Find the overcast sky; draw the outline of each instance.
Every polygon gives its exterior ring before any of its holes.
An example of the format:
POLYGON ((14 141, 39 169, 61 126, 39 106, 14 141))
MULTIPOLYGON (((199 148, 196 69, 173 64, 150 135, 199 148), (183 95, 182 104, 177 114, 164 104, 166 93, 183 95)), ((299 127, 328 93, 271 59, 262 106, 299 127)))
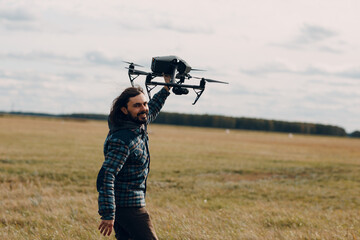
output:
MULTIPOLYGON (((175 1, 67 0, 58 1, 44 0, 0 0, 0 111, 26 111, 50 113, 108 113, 113 99, 130 84, 123 61, 131 61, 145 66, 142 70, 149 70, 152 56, 176 55, 184 59, 193 67, 208 70, 192 75, 226 81, 231 85, 209 83, 203 95, 195 106, 191 104, 195 98, 195 93, 191 91, 186 97, 171 94, 163 110, 170 112, 218 114, 239 117, 250 117, 329 124, 344 127, 348 133, 360 128, 360 32, 358 28, 360 20, 360 0, 261 0, 245 1, 239 0, 175 1)), ((140 76, 135 82, 143 86, 145 78, 140 76)))

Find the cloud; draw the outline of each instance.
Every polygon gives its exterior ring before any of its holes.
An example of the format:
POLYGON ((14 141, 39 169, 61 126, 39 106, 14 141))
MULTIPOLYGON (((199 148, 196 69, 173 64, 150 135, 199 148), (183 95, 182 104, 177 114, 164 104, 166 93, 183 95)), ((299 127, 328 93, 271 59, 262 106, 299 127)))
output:
POLYGON ((95 106, 102 106, 91 110, 97 112, 106 110, 107 104, 112 101, 109 99, 109 89, 114 86, 107 84, 104 76, 83 75, 81 72, 70 71, 58 73, 54 73, 31 71, 12 71, 0 69, 0 87, 1 97, 8 99, 6 102, 0 101, 0 109, 9 109, 11 101, 16 101, 16 110, 43 111, 58 112, 66 106, 66 110, 77 111, 81 110, 80 104, 85 109, 89 109, 95 106))
POLYGON ((340 36, 338 32, 321 26, 308 24, 304 24, 299 30, 298 34, 292 39, 288 41, 283 43, 279 43, 271 44, 273 46, 281 47, 294 50, 315 50, 320 52, 324 52, 328 53, 337 54, 343 53, 339 45, 344 45, 344 42, 333 42, 336 38, 340 36))
POLYGON ((14 21, 16 22, 31 21, 35 20, 35 16, 28 11, 21 9, 17 8, 19 9, 12 9, 0 10, 0 20, 14 21))
POLYGON ((337 76, 341 77, 357 79, 360 79, 360 67, 356 67, 358 68, 353 68, 344 70, 336 73, 337 76))
POLYGON ((123 65, 124 63, 122 59, 118 58, 110 58, 101 53, 96 51, 92 51, 85 54, 85 56, 86 60, 92 63, 100 65, 115 66, 123 65))
POLYGON ((78 61, 79 59, 80 58, 66 56, 64 55, 59 55, 54 53, 42 51, 31 51, 33 52, 25 53, 12 53, 0 54, 0 58, 7 59, 24 60, 28 61, 41 60, 50 61, 48 60, 55 61, 67 61, 65 62, 72 61, 78 61))
POLYGON ((1 70, 0 68, 0 78, 8 80, 8 82, 11 82, 16 81, 19 85, 24 86, 24 84, 27 85, 37 85, 46 82, 51 82, 49 81, 55 82, 59 82, 59 80, 63 80, 62 79, 61 75, 43 73, 34 71, 13 71, 1 70))
POLYGON ((317 42, 324 41, 338 35, 337 33, 333 31, 320 26, 305 24, 304 25, 300 30, 300 35, 295 38, 294 43, 297 44, 301 45, 312 44, 317 42))
POLYGON ((40 32, 41 30, 37 27, 31 24, 27 23, 21 23, 9 22, 11 23, 6 23, 4 24, 4 28, 9 31, 17 31, 36 32, 40 32))
POLYGON ((323 52, 331 53, 335 54, 339 54, 343 53, 343 51, 339 49, 330 47, 328 46, 319 46, 317 49, 318 51, 323 52))
POLYGON ((1 9, 0 12, 0 27, 2 26, 5 30, 12 31, 39 31, 38 27, 35 26, 36 22, 36 18, 34 14, 28 10, 26 10, 22 8, 16 8, 12 9, 1 9))
POLYGON ((41 62, 45 62, 49 63, 50 62, 61 63, 66 65, 86 63, 89 63, 97 65, 105 65, 111 67, 118 67, 124 65, 123 60, 119 57, 115 57, 111 58, 106 56, 102 53, 97 51, 87 51, 84 55, 80 56, 70 56, 62 54, 52 53, 54 52, 38 51, 34 51, 26 53, 20 53, 14 52, 10 53, 0 54, 0 59, 11 59, 16 60, 36 62, 40 61, 41 62))
POLYGON ((147 16, 148 19, 145 20, 140 18, 136 20, 121 19, 118 23, 122 28, 130 32, 149 31, 159 31, 157 30, 176 32, 182 34, 212 34, 214 31, 210 26, 192 22, 187 22, 179 19, 163 18, 160 19, 147 16))
POLYGON ((118 23, 121 28, 130 32, 142 31, 146 31, 150 29, 150 27, 146 25, 145 24, 145 23, 134 21, 136 22, 126 21, 122 20, 122 21, 118 23))
POLYGON ((250 75, 263 75, 275 73, 289 73, 293 72, 292 70, 285 65, 280 63, 268 63, 261 66, 259 66, 255 68, 249 69, 245 69, 241 68, 240 71, 245 74, 250 75))
POLYGON ((157 28, 166 30, 173 31, 181 33, 186 33, 205 34, 212 34, 213 32, 213 30, 212 29, 208 27, 194 26, 193 24, 185 25, 180 24, 176 24, 170 21, 163 21, 165 22, 158 23, 154 26, 157 28))
POLYGON ((277 74, 282 73, 298 75, 319 76, 319 75, 324 76, 335 76, 345 78, 360 79, 360 66, 358 67, 347 68, 340 70, 330 71, 323 68, 310 65, 302 69, 298 69, 292 68, 284 64, 280 63, 268 63, 254 68, 248 69, 240 69, 240 72, 249 75, 257 76, 262 75, 277 74))
POLYGON ((352 105, 353 101, 359 99, 359 95, 355 92, 350 89, 346 91, 340 91, 335 89, 327 91, 312 93, 307 93, 303 98, 305 102, 309 103, 314 106, 315 104, 318 108, 319 107, 325 106, 331 108, 343 108, 346 103, 348 103, 348 105, 352 105))

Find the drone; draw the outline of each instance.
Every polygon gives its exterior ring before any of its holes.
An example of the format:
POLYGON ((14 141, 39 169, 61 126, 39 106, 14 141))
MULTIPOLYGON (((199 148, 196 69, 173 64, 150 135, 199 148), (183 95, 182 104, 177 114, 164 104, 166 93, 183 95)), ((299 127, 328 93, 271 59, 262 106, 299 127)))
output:
POLYGON ((205 89, 206 82, 227 84, 229 83, 205 78, 194 77, 189 74, 190 71, 204 71, 199 69, 194 69, 187 63, 182 59, 176 56, 170 55, 172 56, 167 56, 153 57, 151 64, 151 72, 147 72, 140 70, 134 68, 137 67, 143 67, 143 66, 130 62, 123 61, 129 65, 129 67, 126 67, 131 84, 134 88, 134 80, 141 75, 145 75, 146 77, 145 85, 149 97, 151 100, 151 92, 157 85, 164 86, 173 87, 172 92, 177 95, 186 95, 189 93, 189 89, 193 89, 196 94, 195 101, 192 103, 194 106, 201 96, 205 89), (157 77, 162 77, 164 76, 167 75, 171 77, 170 83, 168 83, 153 81, 153 79, 157 77), (199 85, 195 85, 185 84, 185 80, 190 80, 191 78, 200 79, 199 85))

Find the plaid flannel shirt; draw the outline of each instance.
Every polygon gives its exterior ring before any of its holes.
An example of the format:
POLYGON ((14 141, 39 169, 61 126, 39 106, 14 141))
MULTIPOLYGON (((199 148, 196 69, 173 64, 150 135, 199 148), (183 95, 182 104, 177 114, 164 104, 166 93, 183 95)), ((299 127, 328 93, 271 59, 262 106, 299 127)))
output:
POLYGON ((113 133, 109 132, 104 144, 104 153, 105 159, 97 178, 97 189, 99 193, 98 201, 99 211, 101 219, 108 220, 114 219, 116 206, 123 207, 145 207, 145 202, 146 182, 149 171, 150 157, 148 145, 148 136, 146 130, 146 125, 154 120, 162 108, 169 93, 163 87, 149 102, 149 113, 147 123, 141 127, 136 129, 122 129, 113 133))

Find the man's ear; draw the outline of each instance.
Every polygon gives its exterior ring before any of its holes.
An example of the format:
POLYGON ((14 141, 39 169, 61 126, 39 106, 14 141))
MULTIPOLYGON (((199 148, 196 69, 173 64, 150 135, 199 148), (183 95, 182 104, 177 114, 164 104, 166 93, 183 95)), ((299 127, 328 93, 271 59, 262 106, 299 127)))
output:
POLYGON ((121 110, 126 116, 128 113, 128 111, 126 107, 122 107, 121 110))

